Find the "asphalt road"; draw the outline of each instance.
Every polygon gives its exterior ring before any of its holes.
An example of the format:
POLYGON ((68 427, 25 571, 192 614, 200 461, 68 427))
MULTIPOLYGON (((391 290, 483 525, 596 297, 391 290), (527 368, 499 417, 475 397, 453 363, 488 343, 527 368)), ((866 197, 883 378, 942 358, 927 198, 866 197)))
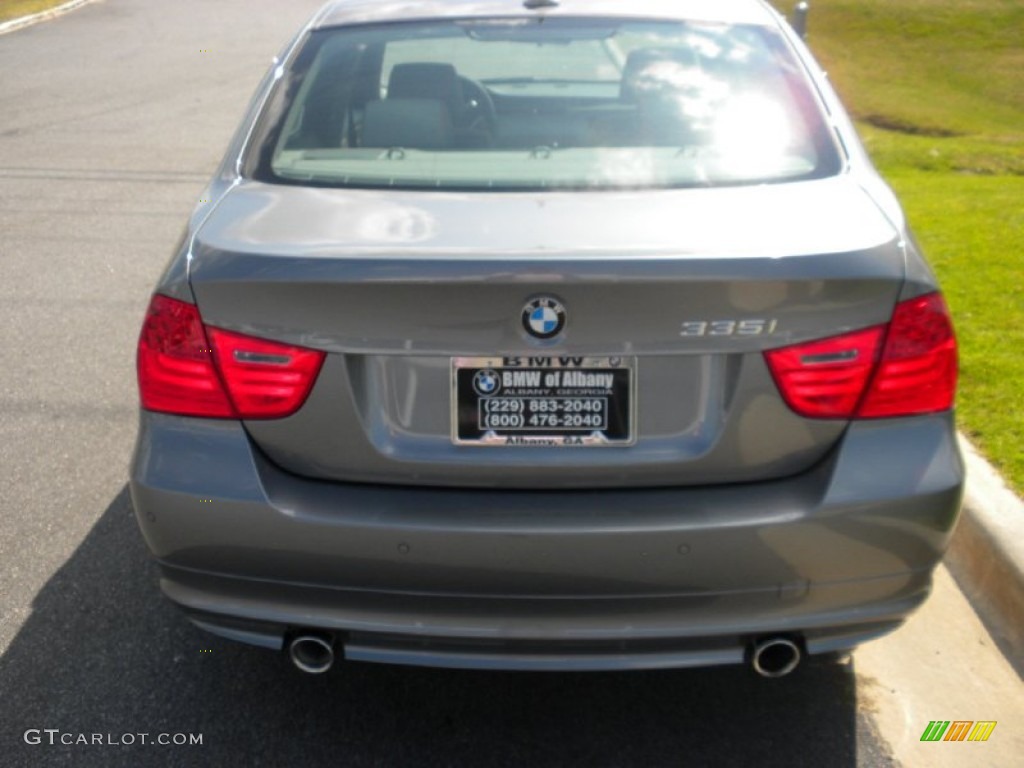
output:
MULTIPOLYGON (((276 654, 223 642, 193 629, 159 594, 157 576, 136 527, 124 483, 135 427, 134 344, 150 290, 268 61, 320 0, 103 0, 54 21, 0 37, 0 566, 0 766, 294 765, 481 766, 730 765, 841 766, 893 764, 896 751, 909 755, 928 719, 993 719, 990 712, 958 706, 958 694, 982 673, 981 702, 1009 674, 1006 697, 1020 696, 1019 684, 947 577, 931 612, 851 664, 810 664, 786 680, 764 681, 742 668, 619 674, 505 674, 345 665, 320 678, 302 675, 276 654), (905 660, 939 638, 951 622, 968 629, 943 660, 951 681, 937 692, 917 681, 905 660), (90 744, 27 744, 28 729, 55 729, 66 738, 125 742, 125 734, 202 734, 202 746, 90 744)), ((990 745, 972 745, 979 764, 998 765, 1021 749, 1023 718, 1000 725, 990 745)))

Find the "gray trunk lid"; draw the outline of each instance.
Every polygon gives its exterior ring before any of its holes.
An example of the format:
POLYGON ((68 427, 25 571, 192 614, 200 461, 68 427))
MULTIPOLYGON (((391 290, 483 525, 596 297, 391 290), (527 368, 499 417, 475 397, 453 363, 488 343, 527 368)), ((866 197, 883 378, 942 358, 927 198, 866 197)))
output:
POLYGON ((904 279, 904 258, 898 232, 849 176, 820 181, 741 188, 623 192, 482 194, 326 189, 241 183, 224 198, 195 238, 190 281, 206 324, 325 350, 329 357, 305 407, 288 419, 245 424, 253 440, 279 466, 307 476, 346 481, 524 488, 552 488, 703 484, 761 480, 801 472, 823 457, 845 429, 845 422, 805 420, 786 408, 763 361, 762 350, 887 322, 904 279), (465 446, 452 440, 452 357, 614 357, 634 362, 635 443, 627 447, 465 446), (528 337, 520 321, 524 304, 537 295, 557 297, 569 316, 564 334, 548 343, 528 337))

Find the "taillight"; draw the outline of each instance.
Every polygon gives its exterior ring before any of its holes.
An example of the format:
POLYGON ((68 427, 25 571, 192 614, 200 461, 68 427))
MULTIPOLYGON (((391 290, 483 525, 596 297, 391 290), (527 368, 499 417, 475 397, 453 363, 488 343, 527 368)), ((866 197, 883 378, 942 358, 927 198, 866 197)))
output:
POLYGON ((149 410, 190 416, 232 418, 236 415, 214 366, 212 355, 197 308, 193 305, 156 294, 150 303, 138 344, 137 367, 142 408, 149 410))
POLYGON ((156 294, 151 301, 139 340, 137 364, 142 407, 149 410, 188 416, 253 419, 282 418, 295 412, 305 401, 322 365, 325 353, 204 326, 197 308, 193 305, 156 294))
POLYGON ((795 413, 811 418, 875 418, 903 416, 948 410, 953 405, 957 376, 956 343, 948 310, 941 296, 935 293, 898 303, 889 324, 766 352, 765 358, 784 400, 795 413))
POLYGON ((958 375, 957 347, 949 311, 941 295, 934 293, 899 303, 890 323, 884 352, 867 394, 856 415, 861 418, 892 417, 945 411, 953 407, 958 375))
POLYGON ((791 409, 800 415, 812 418, 851 418, 861 400, 876 363, 885 332, 885 326, 878 326, 869 329, 766 352, 765 357, 783 397, 791 409))
POLYGON ((265 340, 211 327, 208 331, 217 364, 231 398, 241 418, 254 419, 281 418, 296 412, 305 401, 317 377, 324 358, 324 353, 300 347, 265 340))

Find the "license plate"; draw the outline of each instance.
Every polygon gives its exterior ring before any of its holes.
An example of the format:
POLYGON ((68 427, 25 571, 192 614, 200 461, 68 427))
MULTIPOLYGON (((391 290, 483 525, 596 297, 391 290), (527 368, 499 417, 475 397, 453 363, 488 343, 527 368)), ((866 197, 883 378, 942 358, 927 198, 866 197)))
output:
POLYGON ((634 421, 633 398, 635 358, 603 357, 480 357, 452 359, 452 439, 456 444, 490 446, 586 447, 631 445, 634 441, 634 421))

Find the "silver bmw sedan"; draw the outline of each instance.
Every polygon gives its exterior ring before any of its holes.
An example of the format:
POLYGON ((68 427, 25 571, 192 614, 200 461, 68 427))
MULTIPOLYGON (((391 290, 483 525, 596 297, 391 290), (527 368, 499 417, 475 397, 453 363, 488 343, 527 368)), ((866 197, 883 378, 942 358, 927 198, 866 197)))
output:
POLYGON ((274 62, 155 289, 137 346, 141 423, 131 471, 131 493, 141 530, 160 567, 162 589, 201 629, 286 653, 305 672, 326 672, 337 659, 473 668, 595 670, 748 663, 766 677, 790 673, 804 655, 840 652, 892 630, 923 601, 957 518, 964 476, 952 418, 958 358, 949 312, 892 193, 873 169, 830 85, 794 30, 761 0, 336 0, 319 11, 274 62))

